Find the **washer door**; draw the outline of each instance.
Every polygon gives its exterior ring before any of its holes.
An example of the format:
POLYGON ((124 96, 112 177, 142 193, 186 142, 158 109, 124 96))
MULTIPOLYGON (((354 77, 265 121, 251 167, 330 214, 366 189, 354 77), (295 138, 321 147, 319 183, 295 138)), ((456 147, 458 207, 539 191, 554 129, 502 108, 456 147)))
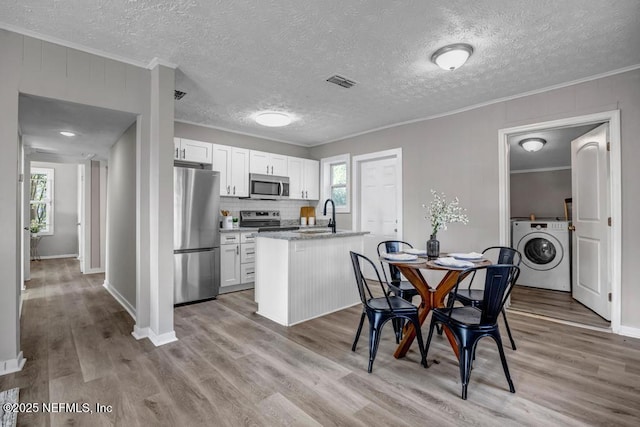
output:
POLYGON ((558 239, 554 236, 543 232, 533 232, 526 235, 519 241, 517 249, 522 255, 522 262, 527 266, 532 269, 540 271, 545 271, 550 270, 558 266, 564 257, 564 250, 558 239))

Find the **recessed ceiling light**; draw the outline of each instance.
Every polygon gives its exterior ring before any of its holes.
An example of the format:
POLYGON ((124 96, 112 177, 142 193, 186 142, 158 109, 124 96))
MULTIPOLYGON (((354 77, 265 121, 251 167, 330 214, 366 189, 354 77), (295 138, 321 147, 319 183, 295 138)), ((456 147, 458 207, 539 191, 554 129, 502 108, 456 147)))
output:
POLYGON ((75 136, 76 134, 74 132, 66 131, 60 131, 59 133, 64 136, 71 137, 75 136))
POLYGON ((462 66, 473 53, 473 48, 471 45, 462 43, 445 46, 439 49, 432 55, 431 60, 438 65, 441 69, 452 71, 462 66))
POLYGON ((255 121, 259 124, 264 126, 273 127, 280 127, 289 125, 292 121, 292 118, 287 114, 279 112, 264 112, 258 113, 255 117, 255 121))
POLYGON ((546 140, 542 138, 526 138, 520 141, 519 140, 519 144, 525 151, 532 152, 536 152, 542 149, 545 144, 546 144, 546 140))

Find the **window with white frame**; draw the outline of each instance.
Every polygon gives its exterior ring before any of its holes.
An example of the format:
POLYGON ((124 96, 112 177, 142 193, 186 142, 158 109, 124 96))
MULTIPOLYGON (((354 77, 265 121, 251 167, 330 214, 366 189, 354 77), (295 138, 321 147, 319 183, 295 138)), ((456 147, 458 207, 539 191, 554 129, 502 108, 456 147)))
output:
POLYGON ((53 235, 53 203, 54 181, 54 169, 48 168, 31 168, 30 191, 30 232, 42 235, 53 235))
POLYGON ((346 213, 350 212, 350 158, 349 153, 328 158, 321 159, 322 187, 322 200, 330 198, 334 201, 336 208, 336 212, 342 213, 346 213))

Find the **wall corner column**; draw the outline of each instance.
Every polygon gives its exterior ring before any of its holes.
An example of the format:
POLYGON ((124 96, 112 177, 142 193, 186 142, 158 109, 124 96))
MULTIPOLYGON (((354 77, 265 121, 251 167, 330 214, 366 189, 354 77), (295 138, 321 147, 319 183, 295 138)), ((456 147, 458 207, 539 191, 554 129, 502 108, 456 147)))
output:
POLYGON ((150 272, 150 321, 148 338, 157 346, 178 340, 174 333, 173 305, 174 298, 173 269, 173 154, 175 68, 154 60, 150 65, 151 73, 150 147, 149 180, 149 196, 150 210, 149 214, 150 272))

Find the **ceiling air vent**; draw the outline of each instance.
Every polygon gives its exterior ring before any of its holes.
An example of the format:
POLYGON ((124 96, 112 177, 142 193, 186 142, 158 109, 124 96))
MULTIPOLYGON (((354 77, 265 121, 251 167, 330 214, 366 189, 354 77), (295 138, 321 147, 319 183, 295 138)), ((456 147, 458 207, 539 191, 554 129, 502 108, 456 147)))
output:
POLYGON ((179 100, 183 98, 186 94, 186 92, 183 92, 178 90, 174 90, 174 98, 175 100, 179 100))
POLYGON ((356 83, 356 82, 343 77, 338 75, 334 75, 326 80, 328 82, 333 83, 340 86, 345 88, 349 88, 353 87, 356 83))

